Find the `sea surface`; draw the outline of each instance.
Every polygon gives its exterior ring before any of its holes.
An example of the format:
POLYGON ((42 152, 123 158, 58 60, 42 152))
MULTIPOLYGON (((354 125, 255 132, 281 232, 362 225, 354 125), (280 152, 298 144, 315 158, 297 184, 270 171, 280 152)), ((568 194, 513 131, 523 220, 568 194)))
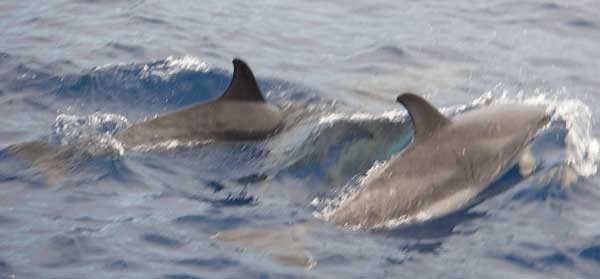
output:
POLYGON ((384 1, 307 1, 267 0, 248 1, 68 0, 0 0, 0 278, 534 278, 600 278, 600 181, 597 175, 600 152, 600 8, 598 0, 384 1), (493 194, 475 205, 441 220, 407 228, 378 231, 354 230, 332 226, 319 218, 410 142, 412 130, 407 113, 395 100, 398 94, 409 91, 424 96, 450 116, 495 103, 545 104, 552 113, 552 120, 529 145, 538 167, 532 175, 524 178, 514 169, 493 184, 493 194), (285 128, 266 142, 169 142, 126 149, 112 137, 116 131, 146 119, 218 96, 231 80, 233 57, 243 58, 252 68, 267 99, 285 112, 285 128), (10 147, 32 140, 77 148, 40 163, 14 155, 10 147), (259 240, 222 241, 215 235, 232 230, 240 231, 260 228, 259 240))

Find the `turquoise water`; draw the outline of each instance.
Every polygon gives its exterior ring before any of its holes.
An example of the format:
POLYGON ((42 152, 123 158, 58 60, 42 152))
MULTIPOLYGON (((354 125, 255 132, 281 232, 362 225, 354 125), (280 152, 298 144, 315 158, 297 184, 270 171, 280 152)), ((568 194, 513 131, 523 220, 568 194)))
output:
POLYGON ((519 278, 595 278, 600 270, 599 182, 597 177, 600 70, 600 7, 593 1, 489 1, 485 3, 417 1, 300 2, 284 1, 69 1, 4 1, 0 3, 0 229, 0 278, 519 278), (404 109, 394 102, 396 95, 409 90, 424 96, 451 115, 492 103, 542 103, 554 109, 553 121, 530 145, 539 167, 531 177, 522 178, 513 170, 494 185, 495 193, 475 206, 439 222, 400 231, 377 232, 353 231, 330 225, 314 217, 339 201, 346 189, 358 187, 363 176, 401 150, 410 140, 411 129, 404 109), (215 97, 225 88, 232 74, 231 58, 241 57, 251 65, 268 100, 284 108, 286 127, 283 132, 265 142, 198 144, 176 142, 124 151, 110 136, 117 130, 156 115, 215 97), (216 233, 238 228, 280 229, 316 221, 316 225, 297 240, 315 264, 309 268, 280 262, 263 249, 225 243, 213 238, 216 233), (54 181, 30 163, 13 156, 7 149, 11 145, 37 140, 79 146, 74 156, 54 162, 64 170, 54 181))

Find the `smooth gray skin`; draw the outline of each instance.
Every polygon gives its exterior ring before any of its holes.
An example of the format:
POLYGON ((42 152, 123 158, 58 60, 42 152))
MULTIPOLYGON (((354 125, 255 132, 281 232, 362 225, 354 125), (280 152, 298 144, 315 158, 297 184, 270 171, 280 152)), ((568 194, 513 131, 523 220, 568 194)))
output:
POLYGON ((397 101, 403 104, 409 112, 415 132, 411 144, 400 153, 395 156, 372 179, 368 179, 356 193, 324 218, 337 225, 360 229, 388 228, 403 224, 418 222, 442 216, 465 207, 474 197, 515 164, 525 147, 538 130, 548 122, 549 118, 544 107, 514 104, 490 106, 465 113, 450 120, 445 117, 426 101, 417 95, 407 93, 398 97, 397 101))
POLYGON ((252 72, 244 61, 237 59, 233 59, 234 73, 230 85, 220 97, 214 100, 182 109, 142 123, 135 124, 126 129, 116 133, 116 139, 124 143, 128 146, 135 146, 145 144, 155 144, 169 140, 192 141, 199 141, 212 140, 216 141, 257 140, 264 139, 275 133, 282 126, 282 114, 278 108, 266 102, 262 95, 252 72))

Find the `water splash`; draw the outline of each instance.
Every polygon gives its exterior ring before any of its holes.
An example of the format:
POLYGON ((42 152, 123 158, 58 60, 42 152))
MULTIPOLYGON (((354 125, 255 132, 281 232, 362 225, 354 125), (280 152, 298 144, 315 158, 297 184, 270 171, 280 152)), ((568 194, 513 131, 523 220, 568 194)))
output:
POLYGON ((88 116, 82 116, 66 114, 62 114, 58 115, 52 127, 53 131, 51 138, 63 145, 74 144, 82 146, 93 153, 100 151, 114 150, 121 156, 124 152, 124 145, 112 137, 118 131, 130 125, 128 121, 124 116, 116 114, 96 112, 88 116))
POLYGON ((512 94, 506 90, 496 93, 491 91, 484 94, 486 98, 490 99, 490 103, 501 103, 505 104, 518 103, 546 106, 548 111, 552 113, 552 117, 551 121, 565 121, 567 132, 565 140, 565 144, 567 148, 567 164, 575 170, 579 176, 588 177, 595 175, 597 171, 600 160, 600 142, 592 134, 592 129, 593 117, 591 109, 582 101, 577 99, 560 96, 566 96, 566 89, 562 88, 553 92, 546 92, 538 89, 532 94, 526 94, 522 91, 512 94))
MULTIPOLYGON (((114 150, 120 155, 124 154, 126 150, 125 144, 113 137, 117 132, 130 126, 129 121, 123 116, 117 114, 96 112, 88 116, 82 116, 65 113, 58 115, 52 127, 53 131, 51 139, 63 145, 75 144, 83 147, 94 154, 98 151, 105 151, 114 150)), ((126 148, 132 151, 140 152, 167 151, 182 148, 188 148, 208 144, 213 142, 212 140, 194 141, 181 141, 173 139, 154 144, 144 144, 126 148)))
POLYGON ((206 62, 200 60, 199 58, 187 55, 182 57, 176 57, 170 56, 163 60, 148 64, 144 65, 142 70, 140 73, 140 78, 143 79, 149 78, 153 76, 158 77, 163 80, 168 80, 175 75, 182 71, 207 72, 211 69, 206 62))
MULTIPOLYGON (((354 113, 350 114, 346 113, 331 113, 320 118, 318 124, 331 126, 340 121, 357 122, 375 121, 386 120, 392 122, 401 122, 407 119, 408 115, 407 111, 403 109, 394 110, 384 111, 383 113, 375 115, 367 113, 354 113)), ((469 104, 451 106, 440 108, 441 113, 445 115, 450 116, 475 108, 488 105, 493 101, 493 97, 491 93, 486 93, 479 97, 469 104)))
POLYGON ((191 141, 183 141, 172 139, 174 140, 168 140, 154 144, 144 144, 131 147, 131 150, 139 152, 165 151, 174 150, 180 148, 190 148, 208 144, 214 142, 213 140, 191 141))
MULTIPOLYGON (((208 64, 197 57, 186 55, 182 57, 169 56, 161 60, 156 60, 142 65, 138 76, 142 79, 146 79, 154 76, 166 81, 182 71, 189 71, 206 73, 211 69, 208 64)), ((94 67, 91 71, 100 72, 110 69, 126 68, 126 66, 137 66, 136 64, 126 63, 113 63, 94 67)))
POLYGON ((340 113, 332 113, 324 116, 320 118, 318 124, 321 125, 327 125, 331 126, 338 122, 342 121, 357 122, 361 122, 383 120, 387 120, 393 122, 399 122, 406 119, 407 115, 406 111, 396 110, 392 110, 390 111, 386 111, 381 114, 377 115, 370 114, 366 113, 356 113, 352 114, 340 113))

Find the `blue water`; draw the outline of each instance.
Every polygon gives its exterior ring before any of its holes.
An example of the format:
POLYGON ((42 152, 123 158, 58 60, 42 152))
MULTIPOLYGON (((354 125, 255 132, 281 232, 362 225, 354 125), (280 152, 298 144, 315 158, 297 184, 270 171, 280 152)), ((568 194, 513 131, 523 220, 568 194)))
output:
POLYGON ((600 6, 594 1, 451 1, 327 1, 93 1, 89 0, 19 1, 0 1, 0 274, 0 278, 496 278, 597 278, 600 271, 600 182, 596 174, 600 155, 598 119, 600 104, 600 6), (386 232, 354 231, 329 225, 315 217, 338 202, 348 188, 358 187, 365 175, 405 147, 412 132, 405 112, 394 100, 403 91, 413 91, 428 98, 450 116, 491 103, 542 103, 555 111, 551 122, 529 146, 539 165, 531 177, 522 178, 514 169, 489 188, 491 193, 471 208, 430 224, 386 232), (119 129, 162 113, 213 98, 226 87, 232 74, 231 58, 240 56, 251 65, 268 100, 284 108, 286 127, 279 135, 262 142, 195 144, 177 142, 125 150, 110 136, 119 129), (315 263, 311 268, 282 264, 265 251, 214 240, 214 234, 236 228, 283 228, 316 221, 317 226, 298 239, 315 263), (34 140, 78 147, 73 156, 39 167, 10 153, 9 146, 34 140), (44 170, 58 167, 62 170, 50 178, 44 170))

